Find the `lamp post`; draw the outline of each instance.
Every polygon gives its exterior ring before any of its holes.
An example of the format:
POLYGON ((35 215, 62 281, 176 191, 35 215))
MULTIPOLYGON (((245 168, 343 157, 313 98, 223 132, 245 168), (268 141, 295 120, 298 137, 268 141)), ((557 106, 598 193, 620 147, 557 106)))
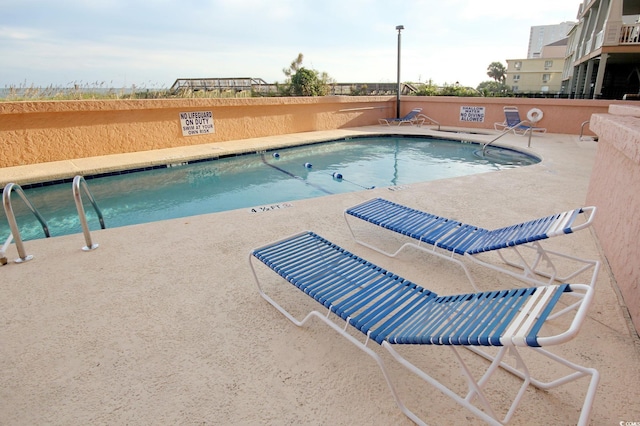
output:
POLYGON ((401 90, 400 75, 401 53, 401 32, 404 28, 404 25, 399 25, 395 27, 398 32, 398 36, 397 59, 397 91, 396 114, 396 118, 400 118, 400 98, 401 90))

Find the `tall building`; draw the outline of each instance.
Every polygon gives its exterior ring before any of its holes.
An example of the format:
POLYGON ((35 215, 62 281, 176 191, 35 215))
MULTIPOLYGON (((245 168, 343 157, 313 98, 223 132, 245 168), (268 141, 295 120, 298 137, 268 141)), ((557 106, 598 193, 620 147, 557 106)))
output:
POLYGON ((575 22, 567 22, 569 21, 554 25, 532 26, 530 30, 529 44, 528 48, 527 59, 539 58, 544 46, 549 45, 565 38, 566 38, 569 32, 576 24, 575 22))
POLYGON ((636 99, 640 96, 640 0, 583 0, 578 11, 579 23, 569 32, 569 42, 563 75, 563 92, 575 98, 636 99))

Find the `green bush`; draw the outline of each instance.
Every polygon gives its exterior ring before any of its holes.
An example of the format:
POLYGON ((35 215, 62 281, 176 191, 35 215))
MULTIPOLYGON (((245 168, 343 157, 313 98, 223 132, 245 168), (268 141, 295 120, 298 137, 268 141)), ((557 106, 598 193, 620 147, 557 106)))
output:
POLYGON ((308 69, 301 67, 291 78, 291 82, 292 94, 296 96, 323 96, 327 94, 328 88, 319 76, 317 71, 308 69))

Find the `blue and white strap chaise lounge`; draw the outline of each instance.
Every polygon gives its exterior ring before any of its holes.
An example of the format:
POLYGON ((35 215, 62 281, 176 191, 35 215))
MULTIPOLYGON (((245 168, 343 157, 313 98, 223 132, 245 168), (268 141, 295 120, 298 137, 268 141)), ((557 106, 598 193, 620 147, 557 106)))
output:
MULTIPOLYGON (((382 359, 376 350, 368 345, 371 340, 383 347, 404 367, 489 424, 504 424, 511 419, 529 384, 540 389, 550 389, 581 378, 589 378, 582 407, 570 407, 580 411, 578 424, 587 425, 599 378, 598 370, 580 366, 548 351, 544 347, 561 344, 574 338, 582 325, 593 297, 594 287, 582 284, 567 284, 482 292, 449 296, 439 296, 433 292, 356 256, 314 233, 306 231, 256 249, 250 253, 249 261, 260 295, 297 326, 303 326, 311 317, 321 320, 375 360, 381 369, 397 405, 405 415, 418 424, 424 424, 420 417, 405 406, 382 359), (460 395, 416 366, 400 353, 399 345, 422 345, 426 351, 438 350, 435 346, 448 346, 461 367, 468 387, 467 395, 460 395), (312 310, 300 321, 268 295, 265 289, 280 286, 283 280, 266 279, 269 268, 322 305, 325 312, 312 310), (513 389, 513 402, 497 412, 485 391, 486 385, 500 367, 523 381, 519 389, 513 389), (547 383, 533 378, 521 355, 521 351, 533 352, 545 356, 547 361, 555 361, 572 372, 547 383), (479 379, 474 378, 469 361, 465 363, 455 346, 466 347, 491 362, 479 379), (565 312, 562 329, 555 320, 547 330, 547 321, 557 309, 565 312), (563 307, 577 299, 579 304, 576 309, 568 311, 563 307), (361 340, 349 329, 349 325, 364 334, 361 340), (514 366, 505 359, 508 353, 516 358, 514 366)), ((562 398, 562 394, 552 394, 547 398, 562 398)), ((433 406, 421 411, 434 412, 433 406)))
POLYGON ((420 126, 424 123, 426 117, 424 118, 419 116, 423 108, 415 108, 404 116, 399 118, 383 118, 379 119, 379 123, 389 126, 393 124, 400 126, 403 124, 415 125, 420 126))
POLYGON ((478 289, 467 267, 459 258, 466 258, 484 266, 512 276, 533 285, 545 285, 557 282, 567 282, 585 272, 592 271, 589 282, 592 287, 595 283, 600 265, 599 261, 586 259, 550 250, 543 245, 542 241, 551 238, 573 233, 589 227, 592 223, 596 211, 596 207, 584 207, 492 230, 486 229, 415 209, 380 198, 375 198, 344 210, 344 216, 348 227, 356 242, 393 258, 406 247, 413 247, 454 262, 461 266, 474 289, 478 289), (404 243, 394 252, 383 249, 358 237, 349 218, 356 218, 409 238, 408 242, 404 243), (494 251, 508 267, 481 259, 482 255, 494 251), (559 273, 558 260, 564 260, 572 266, 579 265, 573 271, 563 274, 559 273), (505 256, 508 252, 514 260, 509 260, 505 256))

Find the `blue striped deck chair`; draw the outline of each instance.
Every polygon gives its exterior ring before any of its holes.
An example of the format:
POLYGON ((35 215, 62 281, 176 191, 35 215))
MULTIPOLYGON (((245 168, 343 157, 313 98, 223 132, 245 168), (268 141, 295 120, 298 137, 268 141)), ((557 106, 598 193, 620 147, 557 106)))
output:
POLYGON ((520 117, 518 108, 513 106, 505 106, 503 109, 505 116, 505 121, 501 123, 494 123, 494 129, 506 132, 511 131, 515 134, 525 136, 528 132, 535 133, 546 133, 547 129, 533 126, 523 123, 532 123, 522 120, 520 117))
POLYGON ((417 125, 420 126, 424 123, 425 119, 418 116, 422 110, 422 108, 416 108, 407 113, 404 117, 396 118, 382 118, 378 120, 380 124, 389 126, 393 124, 399 126, 403 124, 417 125))
MULTIPOLYGON (((512 276, 533 285, 547 285, 556 282, 568 282, 584 272, 592 272, 589 283, 592 287, 595 283, 600 265, 599 261, 580 258, 546 248, 543 244, 544 240, 576 232, 591 225, 596 211, 596 207, 584 207, 492 230, 486 229, 415 209, 380 198, 375 198, 346 209, 344 215, 348 227, 356 242, 393 258, 406 247, 414 247, 453 262, 461 266, 474 289, 478 289, 467 267, 460 259, 465 258, 484 266, 512 276), (349 218, 357 218, 365 222, 402 235, 404 240, 408 240, 394 252, 380 248, 357 237, 349 218), (497 253, 500 259, 506 266, 481 259, 489 252, 497 253), (576 267, 568 273, 556 264, 563 259, 570 263, 562 268, 576 267)), ((358 234, 362 235, 364 231, 360 228, 358 234)))
MULTIPOLYGON (((582 407, 574 407, 581 413, 577 424, 586 425, 589 420, 599 378, 598 370, 581 366, 548 351, 545 347, 565 343, 577 335, 593 297, 594 288, 584 284, 564 284, 441 296, 353 254, 312 232, 306 231, 251 250, 249 262, 260 295, 297 326, 303 326, 310 318, 317 318, 344 337, 376 361, 400 410, 417 424, 425 424, 421 418, 404 404, 394 384, 399 378, 392 378, 372 341, 387 350, 392 357, 408 370, 489 424, 503 424, 511 419, 529 386, 549 390, 581 378, 589 378, 582 407), (410 361, 400 345, 420 345, 431 350, 451 350, 462 370, 468 391, 456 392, 410 361), (301 321, 267 294, 284 282, 273 274, 266 276, 272 271, 323 306, 322 311, 312 309, 301 321), (543 356, 545 370, 549 370, 549 360, 560 364, 565 375, 551 381, 542 381, 533 377, 522 356, 526 351, 543 356), (508 407, 496 407, 506 394, 492 399, 486 392, 490 380, 502 389, 505 385, 504 377, 493 375, 499 371, 522 380, 509 388, 513 398, 508 407), (464 361, 458 348, 470 349, 488 362, 486 372, 472 374, 469 360, 464 361), (548 321, 555 311, 578 299, 579 308, 565 312, 563 326, 548 321), (364 335, 359 340, 357 330, 364 335)), ((304 304, 293 298, 286 303, 300 309, 304 304)), ((433 408, 423 407, 423 411, 436 412, 433 408)), ((561 398, 562 394, 547 396, 561 398)), ((530 353, 525 358, 530 361, 530 353)))

